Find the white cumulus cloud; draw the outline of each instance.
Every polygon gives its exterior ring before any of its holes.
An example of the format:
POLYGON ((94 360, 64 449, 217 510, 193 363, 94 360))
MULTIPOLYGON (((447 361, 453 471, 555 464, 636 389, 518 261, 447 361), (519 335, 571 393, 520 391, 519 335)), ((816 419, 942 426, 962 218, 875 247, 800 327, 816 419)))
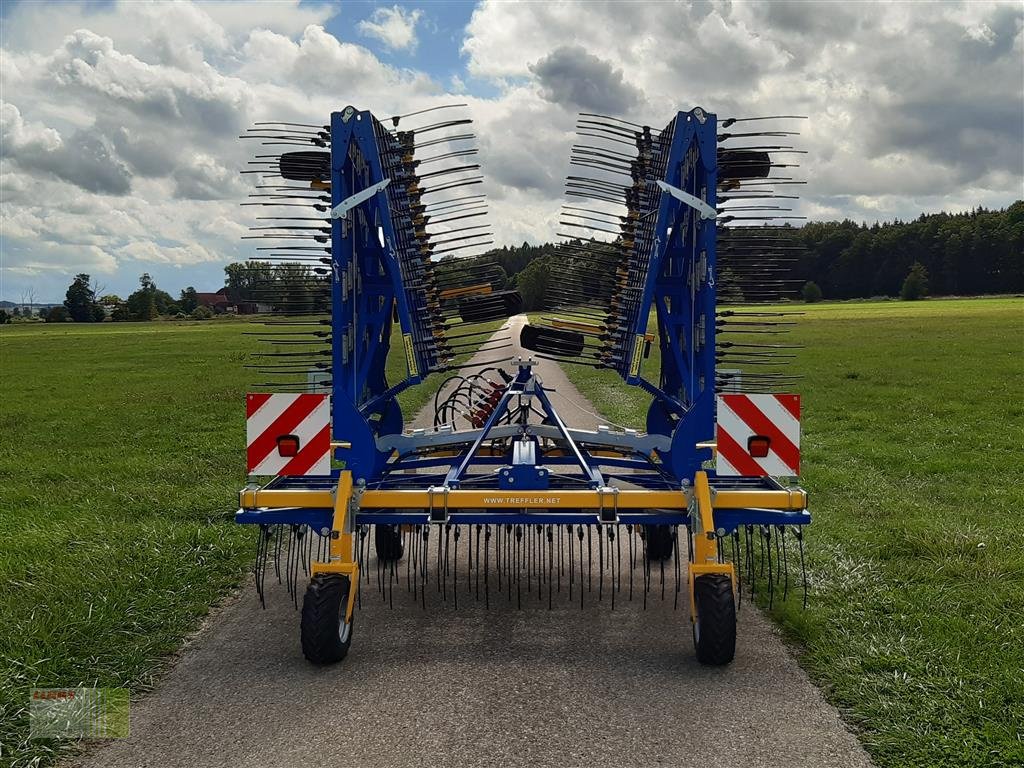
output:
POLYGON ((390 8, 376 8, 370 18, 359 22, 358 29, 361 34, 377 39, 393 50, 415 50, 417 43, 416 27, 424 12, 418 9, 408 11, 396 5, 390 8))

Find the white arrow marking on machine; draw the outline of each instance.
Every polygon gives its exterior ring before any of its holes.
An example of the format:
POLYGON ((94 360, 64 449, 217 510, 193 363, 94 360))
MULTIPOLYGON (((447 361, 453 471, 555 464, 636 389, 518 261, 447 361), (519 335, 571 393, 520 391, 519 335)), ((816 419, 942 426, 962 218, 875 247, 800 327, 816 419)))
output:
POLYGON ((346 215, 350 210, 369 199, 389 185, 391 179, 385 179, 380 182, 364 189, 345 199, 331 210, 330 215, 332 219, 337 219, 346 215))
POLYGON ((656 183, 662 190, 699 212, 702 219, 714 219, 718 215, 715 209, 699 198, 664 182, 659 180, 656 183))

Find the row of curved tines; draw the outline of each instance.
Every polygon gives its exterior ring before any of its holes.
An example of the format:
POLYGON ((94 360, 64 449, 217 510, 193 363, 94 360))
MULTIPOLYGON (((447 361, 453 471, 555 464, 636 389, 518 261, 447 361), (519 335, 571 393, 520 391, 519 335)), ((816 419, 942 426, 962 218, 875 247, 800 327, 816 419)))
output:
MULTIPOLYGON (((565 203, 560 223, 573 231, 559 233, 570 240, 560 245, 560 279, 548 290, 548 305, 562 316, 547 319, 551 326, 530 331, 538 351, 622 371, 653 247, 654 210, 660 196, 653 182, 665 178, 667 157, 675 129, 675 119, 660 131, 616 118, 583 113, 576 124, 580 142, 572 146, 571 165, 588 168, 589 176, 568 175, 566 197, 586 199, 586 205, 565 203)), ((719 245, 715 276, 720 304, 765 303, 785 299, 800 283, 790 274, 801 249, 789 222, 803 217, 792 216, 793 186, 806 183, 777 171, 799 167, 795 160, 803 151, 776 140, 798 135, 792 130, 727 130, 739 123, 799 119, 796 115, 773 118, 730 118, 720 123, 717 190, 719 245)), ((719 364, 744 367, 744 389, 748 391, 789 384, 790 378, 766 367, 790 360, 793 347, 772 342, 793 323, 788 313, 726 311, 717 313, 717 330, 743 337, 723 340, 716 353, 719 364), (756 334, 761 344, 753 344, 748 334, 756 334)), ((721 387, 737 383, 738 376, 728 369, 719 376, 721 387)))
MULTIPOLYGON (((423 371, 442 369, 460 352, 480 346, 490 332, 480 324, 519 311, 518 293, 495 290, 503 274, 494 262, 480 257, 480 250, 493 243, 488 226, 479 223, 487 209, 484 195, 468 189, 482 183, 478 164, 465 162, 477 153, 467 116, 436 120, 435 112, 466 106, 453 103, 387 119, 391 127, 371 116, 382 172, 391 182, 386 190, 403 290, 412 316, 414 344, 423 371), (462 324, 477 327, 450 337, 451 327, 462 324), (428 149, 427 157, 415 154, 428 149)), ((330 369, 331 210, 330 129, 325 125, 274 122, 257 124, 241 138, 259 140, 262 146, 281 148, 273 154, 258 154, 243 173, 257 175, 259 181, 249 203, 272 215, 259 216, 247 239, 260 239, 259 257, 235 269, 235 290, 256 308, 274 316, 255 321, 275 329, 258 333, 278 349, 257 356, 257 364, 249 367, 278 377, 264 386, 307 388, 310 373, 329 386, 330 369)), ((350 147, 350 160, 358 177, 368 180, 366 157, 350 147)))
POLYGON ((374 123, 385 176, 393 181, 387 188, 390 209, 394 213, 395 253, 414 327, 413 342, 426 370, 439 370, 451 364, 456 354, 480 340, 466 342, 448 338, 448 331, 461 322, 459 298, 474 296, 473 285, 490 284, 472 256, 493 242, 489 227, 481 222, 487 211, 485 195, 470 189, 482 183, 479 164, 466 162, 479 152, 471 143, 475 137, 468 130, 470 118, 454 118, 406 130, 389 131, 381 122, 374 123), (416 157, 417 150, 436 147, 425 156, 416 157))
POLYGON ((786 373, 784 367, 795 359, 799 345, 786 343, 780 337, 795 326, 797 311, 772 305, 794 298, 801 284, 794 271, 804 248, 792 223, 805 217, 793 214, 799 187, 807 183, 793 175, 804 152, 792 143, 800 132, 794 129, 801 116, 785 115, 768 117, 730 118, 719 123, 718 144, 718 234, 715 280, 719 309, 716 314, 716 385, 717 389, 751 392, 787 391, 799 377, 786 373))
POLYGON ((257 387, 281 390, 308 389, 311 381, 325 387, 331 384, 331 244, 330 127, 311 123, 258 122, 239 138, 258 142, 260 148, 241 174, 256 176, 257 182, 245 205, 259 210, 245 240, 256 240, 257 256, 231 268, 228 278, 228 298, 243 311, 254 313, 253 323, 263 328, 249 333, 270 345, 269 351, 254 352, 252 363, 246 366, 258 375, 257 387))
POLYGON ((578 359, 594 366, 623 369, 631 329, 636 319, 653 246, 655 220, 651 215, 661 198, 652 181, 665 177, 667 153, 675 128, 675 119, 661 131, 620 119, 581 112, 576 127, 579 140, 572 146, 570 165, 586 169, 587 176, 570 173, 566 181, 566 196, 573 199, 563 205, 559 223, 569 230, 558 233, 569 240, 559 245, 559 280, 551 282, 545 298, 548 307, 561 313, 559 319, 547 319, 556 328, 569 328, 568 333, 539 329, 541 350, 559 357, 578 359))

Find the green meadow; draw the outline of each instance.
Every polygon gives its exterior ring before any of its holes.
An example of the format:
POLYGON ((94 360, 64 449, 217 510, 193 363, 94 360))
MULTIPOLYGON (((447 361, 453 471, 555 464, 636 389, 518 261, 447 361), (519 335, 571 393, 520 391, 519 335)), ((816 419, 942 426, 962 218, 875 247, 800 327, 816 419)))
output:
MULTIPOLYGON (((812 595, 806 611, 794 597, 771 608, 805 667, 840 709, 880 766, 1001 766, 1024 762, 1024 307, 1021 299, 965 300, 802 305, 789 341, 802 345, 792 369, 803 376, 803 483, 810 493, 814 522, 807 534, 812 595)), ((0 329, 0 488, 0 742, 3 758, 25 766, 52 758, 52 743, 26 741, 28 689, 33 686, 145 687, 212 604, 243 581, 254 550, 252 532, 232 524, 237 490, 244 480, 244 364, 257 343, 244 322, 5 326, 0 329)), ((610 374, 568 365, 570 377, 610 421, 642 427, 647 399, 610 374)), ((409 416, 432 395, 436 381, 402 394, 403 410, 409 416)), ((644 370, 657 371, 656 349, 644 370)), ((404 365, 396 356, 392 379, 404 365)))
MULTIPOLYGON (((249 322, 221 321, 97 324, 24 324, 0 326, 0 580, 0 756, 30 766, 33 758, 50 759, 54 743, 27 740, 29 688, 86 686, 146 688, 165 657, 175 650, 216 600, 241 583, 256 551, 252 531, 232 523, 239 489, 245 482, 245 391, 255 376, 241 368, 260 345, 249 322)), ((440 379, 403 392, 399 399, 406 414, 413 414, 431 397, 440 379)), ((400 335, 395 337, 389 362, 389 381, 405 375, 400 335)))
MULTIPOLYGON (((786 372, 803 376, 792 389, 802 395, 802 485, 809 491, 814 521, 807 533, 811 587, 809 608, 803 611, 800 599, 774 600, 771 612, 793 643, 802 663, 842 712, 880 766, 1018 766, 1024 764, 1024 299, 990 299, 791 305, 779 309, 802 312, 781 342, 802 345, 786 372)), ((570 378, 609 420, 642 429, 649 399, 610 372, 566 365, 570 378)), ((657 382, 658 354, 655 348, 642 369, 657 382)))

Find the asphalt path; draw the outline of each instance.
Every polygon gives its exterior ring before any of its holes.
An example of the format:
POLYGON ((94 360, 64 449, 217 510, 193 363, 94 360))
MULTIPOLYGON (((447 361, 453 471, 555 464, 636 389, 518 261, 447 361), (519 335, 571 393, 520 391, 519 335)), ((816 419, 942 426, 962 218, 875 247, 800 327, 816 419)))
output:
MULTIPOLYGON (((606 591, 598 602, 596 582, 579 605, 579 581, 570 603, 565 582, 549 610, 545 587, 528 595, 521 606, 491 592, 489 610, 467 588, 465 545, 454 565, 459 573, 459 608, 454 608, 450 581, 444 597, 430 584, 426 609, 406 591, 401 569, 391 608, 377 588, 377 570, 372 558, 355 618, 352 648, 342 664, 315 669, 302 658, 298 635, 299 617, 283 587, 269 586, 264 610, 250 588, 220 605, 153 692, 133 703, 130 737, 93 748, 74 764, 92 768, 238 766, 277 768, 320 766, 442 767, 529 766, 637 768, 652 766, 778 767, 871 766, 861 746, 791 656, 771 624, 746 600, 740 610, 736 661, 724 668, 703 668, 694 658, 684 591, 676 606, 673 575, 669 572, 663 601, 657 569, 645 610, 639 593, 643 570, 637 567, 634 600, 626 601, 625 568, 614 611, 606 591)), ((556 365, 541 361, 537 369, 562 417, 573 426, 591 428, 601 421, 556 365)), ((429 425, 433 407, 415 418, 414 425, 429 425)), ((521 315, 506 326, 517 338, 521 315)), ((485 354, 480 360, 509 355, 507 349, 485 354)))

